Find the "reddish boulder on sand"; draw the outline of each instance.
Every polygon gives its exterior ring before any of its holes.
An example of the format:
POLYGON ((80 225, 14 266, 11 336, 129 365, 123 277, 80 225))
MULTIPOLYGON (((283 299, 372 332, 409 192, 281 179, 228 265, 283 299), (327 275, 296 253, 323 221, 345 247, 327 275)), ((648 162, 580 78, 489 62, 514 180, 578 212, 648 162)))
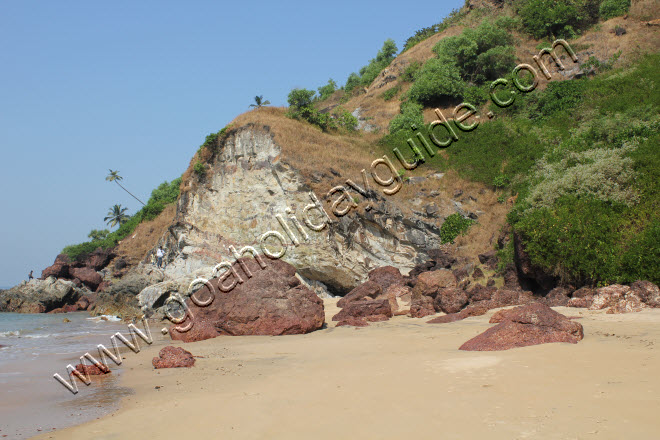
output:
POLYGON ((500 311, 491 318, 490 322, 498 322, 498 324, 463 344, 459 349, 469 351, 496 351, 545 343, 562 342, 576 343, 584 337, 582 325, 569 319, 565 316, 556 312, 546 305, 541 303, 535 303, 508 310, 500 311))
POLYGON ((347 317, 345 319, 341 321, 336 324, 336 327, 345 326, 350 326, 361 327, 368 326, 367 320, 363 318, 347 317))
POLYGON ((468 296, 464 291, 457 288, 445 288, 438 291, 435 298, 434 305, 436 310, 439 310, 447 314, 458 313, 468 302, 468 296))
POLYGON ((102 276, 94 270, 90 268, 86 267, 80 268, 69 268, 71 276, 78 279, 85 285, 93 291, 96 290, 103 280, 102 276))
POLYGON ((635 291, 636 295, 640 297, 642 301, 650 307, 656 308, 660 308, 660 288, 652 282, 646 281, 636 281, 630 286, 633 291, 635 291))
POLYGON ((418 292, 413 291, 412 295, 410 313, 411 311, 411 317, 415 318, 419 318, 434 314, 435 314, 434 300, 431 297, 422 295, 418 292))
POLYGON ((56 258, 54 264, 48 267, 42 271, 41 279, 45 279, 51 276, 58 278, 69 278, 69 264, 70 262, 68 256, 64 254, 59 254, 56 258))
POLYGON ((195 362, 195 359, 191 353, 180 347, 167 346, 159 351, 159 356, 152 359, 152 364, 155 369, 168 368, 179 368, 184 367, 188 368, 194 366, 195 362))
POLYGON ((556 287, 549 292, 544 298, 544 302, 549 306, 552 307, 567 306, 569 302, 569 290, 565 288, 561 287, 556 287))
POLYGON ((351 318, 363 318, 367 321, 373 321, 371 322, 387 320, 392 317, 392 310, 388 299, 368 300, 362 300, 354 301, 348 304, 338 313, 331 319, 334 321, 347 321, 351 318))
POLYGON ((100 364, 100 368, 95 365, 87 365, 79 364, 75 367, 78 372, 84 375, 102 375, 110 373, 111 371, 106 365, 100 364))
POLYGON ((589 310, 600 310, 608 308, 607 313, 622 313, 637 312, 647 307, 638 294, 638 290, 632 290, 630 286, 615 284, 597 289, 589 310))
MULTIPOLYGON (((314 293, 303 285, 295 275, 296 271, 293 266, 281 260, 271 260, 264 256, 260 256, 265 265, 263 269, 253 257, 241 258, 231 266, 244 282, 238 283, 228 292, 223 292, 218 286, 219 278, 213 278, 210 282, 216 292, 211 292, 208 286, 204 286, 195 293, 196 302, 202 304, 210 298, 214 298, 207 306, 196 305, 189 298, 185 301, 193 318, 187 317, 185 321, 170 327, 170 335, 174 339, 188 342, 211 338, 220 335, 284 335, 309 333, 322 327, 324 323, 324 310, 322 300, 314 293), (248 277, 241 265, 246 266, 253 277, 248 277)), ((222 282, 225 287, 237 281, 231 271, 222 282)))
POLYGON ((469 306, 457 313, 448 314, 433 319, 426 322, 430 324, 443 323, 447 323, 459 321, 473 316, 479 316, 483 315, 488 312, 489 308, 486 304, 476 304, 469 306))
POLYGON ((401 286, 405 284, 405 280, 403 276, 397 268, 390 266, 383 266, 385 267, 380 267, 373 270, 368 274, 369 281, 371 281, 379 285, 384 293, 391 285, 401 286))
POLYGON ((482 301, 486 301, 491 299, 493 295, 497 290, 495 287, 484 286, 480 284, 476 284, 474 287, 467 292, 468 297, 471 303, 482 301))
POLYGON ((372 281, 368 281, 356 287, 338 301, 337 304, 338 307, 343 307, 347 306, 351 302, 360 300, 368 298, 373 299, 380 295, 383 291, 381 287, 378 283, 372 281))

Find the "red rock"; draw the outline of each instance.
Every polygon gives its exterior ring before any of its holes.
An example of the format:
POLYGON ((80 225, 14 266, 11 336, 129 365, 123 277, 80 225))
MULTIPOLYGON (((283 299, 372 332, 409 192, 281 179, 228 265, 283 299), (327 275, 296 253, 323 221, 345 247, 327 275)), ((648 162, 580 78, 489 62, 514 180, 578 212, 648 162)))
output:
POLYGON ((42 272, 41 278, 45 279, 51 276, 58 278, 69 278, 69 265, 70 261, 67 255, 63 254, 59 254, 56 258, 54 264, 46 268, 42 272))
POLYGON ((414 290, 426 296, 430 296, 434 298, 439 289, 453 287, 457 287, 457 283, 456 278, 451 271, 444 269, 440 269, 438 270, 421 273, 417 278, 414 290))
POLYGON ((363 318, 347 317, 347 318, 341 321, 336 324, 336 327, 343 326, 350 326, 361 327, 368 326, 367 320, 363 318))
POLYGON ((102 375, 107 374, 112 372, 106 365, 100 364, 100 368, 96 365, 89 365, 77 364, 75 368, 79 372, 84 375, 88 376, 89 375, 102 375))
POLYGON ((615 284, 597 289, 593 299, 593 304, 588 308, 591 310, 601 310, 613 306, 620 300, 624 298, 626 293, 630 292, 630 286, 615 284))
POLYGON ((585 308, 589 308, 592 304, 593 300, 593 296, 584 296, 586 297, 581 297, 571 298, 568 303, 567 305, 568 307, 585 308))
POLYGON ((85 266, 94 270, 97 271, 105 268, 116 255, 110 250, 103 250, 102 248, 98 248, 98 249, 91 253, 87 255, 84 261, 85 266))
POLYGON ((582 325, 569 319, 565 316, 554 311, 545 304, 535 303, 496 313, 490 321, 500 323, 463 344, 459 349, 469 351, 496 351, 545 343, 562 342, 576 343, 583 338, 583 330, 582 325))
POLYGON ((382 291, 385 292, 389 287, 393 285, 402 286, 405 284, 405 280, 403 276, 397 268, 390 266, 385 266, 374 269, 370 272, 368 276, 370 281, 374 282, 380 286, 382 291))
POLYGON ((412 318, 421 318, 426 316, 431 315, 436 313, 434 306, 434 302, 433 298, 429 296, 425 296, 420 293, 413 290, 411 302, 411 306, 410 310, 412 318))
POLYGON ((368 300, 364 300, 354 301, 345 306, 344 308, 331 319, 334 321, 346 321, 349 317, 356 318, 363 318, 369 321, 375 321, 386 320, 393 316, 390 304, 387 299, 373 300, 368 300))
MULTIPOLYGON (((233 264, 233 268, 244 280, 228 292, 223 292, 217 287, 219 279, 215 278, 209 281, 216 291, 213 295, 205 285, 194 294, 201 302, 212 296, 213 301, 206 306, 198 306, 187 298, 186 303, 192 315, 192 328, 188 331, 177 330, 188 328, 191 323, 191 317, 179 324, 170 327, 171 338, 189 342, 222 335, 284 335, 308 333, 321 328, 324 323, 323 301, 309 289, 303 286, 295 275, 296 271, 293 266, 281 260, 273 260, 260 256, 266 265, 263 270, 254 258, 243 258, 233 264), (239 262, 246 265, 252 276, 248 278, 239 262)), ((226 287, 236 280, 234 275, 230 275, 222 282, 226 287)))
POLYGON ((159 356, 152 359, 152 364, 155 369, 168 368, 180 368, 184 367, 188 368, 194 366, 195 362, 195 359, 191 353, 180 347, 167 346, 159 351, 159 356))
POLYGON ((56 308, 49 311, 48 314, 54 314, 65 313, 64 309, 61 306, 60 308, 56 308))
POLYGON ((64 305, 62 308, 65 313, 74 312, 80 310, 77 305, 73 304, 74 305, 64 305))
POLYGON ((344 307, 351 302, 361 300, 367 298, 373 299, 380 295, 383 291, 381 287, 378 283, 371 281, 367 281, 353 289, 336 303, 338 307, 344 307))
POLYGON ((436 295, 434 303, 435 309, 450 314, 459 312, 468 302, 468 296, 464 291, 457 288, 445 288, 439 290, 436 295))
POLYGON ((647 281, 637 281, 631 284, 631 289, 641 298, 644 303, 651 307, 656 308, 660 307, 660 288, 656 285, 651 282, 647 281))
POLYGON ((449 269, 452 265, 456 263, 456 259, 448 253, 440 249, 432 249, 428 251, 429 259, 425 263, 416 265, 409 273, 409 285, 413 287, 415 286, 418 275, 424 272, 437 270, 440 269, 449 269))
POLYGON ((96 290, 103 280, 102 276, 92 269, 85 267, 80 268, 70 268, 71 277, 72 276, 79 279, 82 283, 88 287, 93 291, 96 290))
POLYGON ((478 268, 475 268, 472 274, 472 278, 475 280, 484 278, 485 275, 481 269, 477 267, 478 268))
POLYGON ((482 301, 486 301, 491 299, 493 294, 498 290, 493 287, 488 287, 478 284, 477 283, 474 287, 467 292, 468 297, 471 303, 482 301))
POLYGON ((498 262, 497 253, 494 249, 485 253, 478 255, 478 258, 481 264, 483 264, 489 268, 495 270, 497 267, 498 262))
POLYGON ((589 287, 583 287, 571 293, 572 298, 582 298, 589 297, 593 298, 595 294, 595 289, 593 289, 589 287))
POLYGON ((568 305, 570 299, 568 295, 569 291, 568 289, 561 287, 556 287, 549 292, 544 298, 546 304, 551 307, 566 306, 568 305))
POLYGON ((87 296, 82 296, 75 304, 78 310, 87 310, 91 302, 90 298, 87 296))
POLYGON ((433 319, 426 322, 430 324, 443 323, 448 323, 458 321, 474 316, 479 316, 484 314, 488 312, 489 309, 486 305, 480 304, 469 306, 457 313, 448 314, 433 319))

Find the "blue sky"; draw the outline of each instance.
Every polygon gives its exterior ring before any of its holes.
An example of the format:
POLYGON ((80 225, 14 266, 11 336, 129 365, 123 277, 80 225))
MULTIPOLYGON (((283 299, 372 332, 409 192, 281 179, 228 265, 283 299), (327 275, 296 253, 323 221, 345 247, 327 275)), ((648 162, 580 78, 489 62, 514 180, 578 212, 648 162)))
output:
POLYGON ((108 168, 120 171, 126 187, 145 201, 157 185, 180 176, 206 135, 223 127, 237 115, 247 110, 255 95, 263 95, 275 105, 285 105, 288 92, 295 87, 317 88, 332 78, 342 85, 348 75, 372 59, 386 38, 393 38, 399 46, 418 29, 438 22, 464 1, 381 2, 370 1, 300 2, 173 2, 169 1, 59 2, 14 1, 0 3, 0 177, 2 184, 0 226, 0 287, 17 284, 32 268, 38 276, 65 245, 85 241, 90 229, 104 229, 103 218, 110 206, 118 202, 134 213, 140 206, 117 186, 104 181, 108 168))

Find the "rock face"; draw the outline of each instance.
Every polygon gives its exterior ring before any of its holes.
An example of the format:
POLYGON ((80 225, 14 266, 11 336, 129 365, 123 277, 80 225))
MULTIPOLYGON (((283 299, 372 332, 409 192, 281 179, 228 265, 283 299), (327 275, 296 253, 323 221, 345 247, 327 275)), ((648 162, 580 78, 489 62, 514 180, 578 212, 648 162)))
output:
POLYGON ((69 268, 70 276, 81 281, 82 283, 93 291, 96 290, 103 280, 102 276, 92 268, 84 267, 80 268, 72 267, 74 268, 69 268))
POLYGON ((576 343, 584 337, 582 325, 568 319, 541 302, 498 312, 491 318, 490 322, 499 324, 463 344, 459 349, 469 351, 495 351, 506 350, 517 347, 521 347, 546 343, 561 342, 576 343))
POLYGON ((67 305, 74 304, 85 291, 76 287, 73 282, 50 277, 45 280, 32 280, 27 283, 23 283, 13 288, 0 293, 0 312, 37 313, 44 313, 67 305))
POLYGON ((193 367, 195 363, 195 359, 191 353, 180 347, 167 346, 159 351, 159 356, 153 358, 152 363, 155 369, 166 368, 178 368, 187 367, 185 368, 193 367))
MULTIPOLYGON (((275 216, 280 214, 300 243, 294 246, 288 237, 288 247, 282 259, 295 267, 300 275, 306 279, 323 283, 331 293, 344 295, 367 278, 368 272, 374 268, 391 265, 405 272, 427 259, 429 250, 441 246, 439 232, 443 217, 456 211, 450 202, 439 200, 439 217, 432 220, 423 215, 404 213, 380 192, 372 189, 373 196, 370 210, 354 209, 342 217, 336 217, 331 211, 324 194, 316 194, 328 217, 317 207, 304 212, 305 207, 314 205, 307 180, 294 168, 283 160, 281 148, 267 129, 246 125, 229 133, 223 144, 219 146, 203 183, 196 188, 184 189, 179 199, 175 223, 162 241, 168 251, 168 264, 165 270, 166 277, 178 280, 188 277, 188 283, 198 275, 210 276, 209 270, 221 261, 234 262, 234 256, 228 246, 233 245, 238 252, 244 246, 253 246, 261 253, 260 236, 274 230, 286 238, 287 234, 275 216), (329 218, 331 222, 319 231, 310 230, 304 220, 306 216, 317 225, 322 225, 329 218), (295 215, 307 235, 307 240, 288 218, 295 215)), ((274 251, 282 249, 277 239, 271 237, 269 247, 274 251)), ((359 176, 336 177, 337 185, 349 178, 358 183, 359 176)))
POLYGON ((156 270, 149 273, 145 273, 133 272, 127 275, 117 282, 113 284, 104 291, 96 294, 96 297, 89 309, 92 315, 112 315, 124 318, 130 318, 139 317, 143 314, 138 301, 138 294, 150 284, 157 282, 162 281, 162 276, 156 270))
MULTIPOLYGON (((324 312, 322 300, 310 290, 303 286, 297 277, 295 267, 281 260, 271 260, 261 256, 265 266, 264 270, 254 258, 242 258, 231 267, 244 280, 228 292, 223 292, 218 286, 219 278, 209 280, 215 291, 214 295, 206 284, 185 301, 193 318, 188 317, 186 321, 170 327, 170 335, 175 339, 189 342, 222 335, 286 335, 307 333, 321 328, 324 323, 324 312), (253 277, 248 278, 243 268, 243 264, 253 277), (211 299, 210 305, 202 306, 196 304, 202 304, 211 299), (192 327, 186 331, 180 331, 187 328, 192 323, 192 327)), ((230 274, 222 282, 225 287, 237 281, 231 272, 226 272, 230 274)))
POLYGON ((54 264, 48 267, 42 271, 41 279, 46 279, 50 277, 61 278, 69 278, 69 265, 70 261, 68 257, 64 254, 59 254, 56 258, 54 264))

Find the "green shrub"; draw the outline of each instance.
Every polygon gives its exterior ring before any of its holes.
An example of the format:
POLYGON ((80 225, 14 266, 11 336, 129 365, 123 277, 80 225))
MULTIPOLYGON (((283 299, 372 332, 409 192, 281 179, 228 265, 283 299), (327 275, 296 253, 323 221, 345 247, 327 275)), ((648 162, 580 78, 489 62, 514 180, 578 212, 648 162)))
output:
POLYGON ((631 0, 603 0, 600 6, 599 11, 600 17, 604 20, 608 20, 614 17, 620 16, 626 14, 631 4, 631 0))
POLYGON ((409 64, 401 75, 400 79, 405 82, 413 82, 418 76, 420 70, 422 66, 422 63, 418 61, 414 61, 409 64))
POLYGON ((409 90, 408 95, 411 99, 427 106, 431 106, 448 101, 460 99, 464 93, 465 89, 465 84, 462 79, 458 68, 455 64, 437 58, 428 60, 422 68, 418 78, 409 90))
POLYGON ((385 101, 388 101, 392 99, 399 93, 401 89, 401 85, 395 85, 397 86, 391 88, 384 92, 381 96, 385 101))
POLYGON ((319 100, 322 101, 330 97, 337 89, 337 85, 335 81, 331 79, 329 79, 327 84, 323 86, 318 88, 319 96, 319 100))
POLYGON ((458 67, 461 77, 466 81, 477 84, 482 84, 487 81, 496 79, 511 71, 515 64, 514 49, 511 45, 513 40, 510 32, 504 27, 489 21, 485 21, 476 28, 467 28, 460 35, 444 38, 434 46, 433 50, 441 61, 448 63, 453 63, 458 67))
POLYGON ((200 177, 201 177, 205 176, 206 172, 206 170, 205 165, 201 162, 197 161, 199 162, 196 162, 193 168, 194 172, 200 177))
POLYGON ((410 130, 412 125, 416 125, 418 127, 422 127, 424 124, 422 111, 423 106, 413 101, 408 101, 401 104, 401 113, 394 118, 392 120, 389 125, 390 134, 394 134, 403 130, 410 130))
POLYGON ((500 176, 496 176, 493 180, 493 186, 496 188, 503 188, 507 186, 510 182, 509 178, 507 176, 503 175, 498 175, 500 176))
POLYGON ((338 126, 347 130, 348 131, 356 131, 358 124, 358 119, 345 109, 341 107, 336 107, 332 113, 335 118, 336 122, 338 126))
POLYGON ((397 50, 396 43, 391 39, 386 40, 374 59, 370 60, 369 64, 362 67, 359 71, 359 75, 354 73, 350 75, 344 88, 346 92, 350 92, 355 88, 359 86, 368 87, 382 70, 386 68, 396 56, 397 50))
POLYGON ((328 113, 322 113, 313 106, 315 91, 304 89, 293 89, 288 96, 288 102, 290 106, 287 116, 294 119, 303 120, 319 127, 323 130, 336 129, 337 125, 328 113))
POLYGON ((474 222, 473 220, 463 217, 458 213, 454 213, 447 217, 443 223, 440 230, 440 236, 442 243, 453 243, 456 237, 461 234, 465 233, 474 222))
POLYGON ((631 242, 628 248, 622 256, 622 261, 623 277, 619 279, 622 282, 633 282, 637 280, 649 280, 657 284, 660 283, 660 221, 656 218, 652 223, 643 233, 636 236, 631 242))
POLYGON ((311 106, 315 95, 315 91, 311 90, 294 88, 288 95, 288 105, 294 109, 302 109, 300 108, 311 106))
POLYGON ((524 28, 537 39, 548 36, 552 38, 571 38, 575 36, 575 31, 583 29, 597 21, 599 0, 517 0, 515 3, 524 28))
POLYGON ((415 34, 407 39, 401 52, 402 53, 408 50, 420 42, 446 29, 450 26, 459 22, 462 17, 466 14, 466 10, 462 10, 454 9, 442 22, 416 31, 415 34))
POLYGON ((104 240, 108 236, 110 232, 108 229, 100 230, 93 229, 88 235, 88 239, 89 238, 93 241, 99 241, 104 240))

